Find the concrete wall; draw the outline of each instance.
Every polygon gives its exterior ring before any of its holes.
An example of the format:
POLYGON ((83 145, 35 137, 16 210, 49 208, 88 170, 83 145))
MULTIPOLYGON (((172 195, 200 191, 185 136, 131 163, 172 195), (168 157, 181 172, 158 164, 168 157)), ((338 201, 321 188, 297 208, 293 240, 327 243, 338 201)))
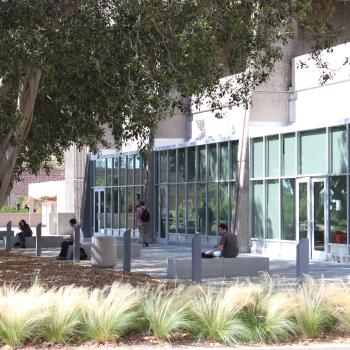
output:
POLYGON ((30 213, 32 214, 26 213, 0 213, 0 227, 5 227, 9 220, 10 221, 11 221, 13 227, 17 228, 18 226, 19 221, 23 219, 31 226, 35 226, 39 223, 42 222, 42 214, 40 213, 30 213))

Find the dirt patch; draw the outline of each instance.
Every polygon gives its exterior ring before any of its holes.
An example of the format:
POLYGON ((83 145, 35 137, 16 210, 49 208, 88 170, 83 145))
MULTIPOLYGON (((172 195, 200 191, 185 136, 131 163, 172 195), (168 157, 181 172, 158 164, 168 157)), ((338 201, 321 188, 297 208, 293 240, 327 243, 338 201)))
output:
POLYGON ((101 288, 107 285, 110 285, 117 281, 128 283, 134 286, 146 286, 144 285, 154 286, 163 285, 167 287, 171 287, 171 283, 161 281, 154 279, 147 274, 133 273, 128 273, 111 269, 103 269, 94 267, 77 265, 70 261, 59 261, 52 258, 38 258, 0 251, 0 285, 9 284, 23 288, 27 288, 31 286, 36 279, 47 288, 58 287, 72 284, 78 286, 94 288, 101 288))

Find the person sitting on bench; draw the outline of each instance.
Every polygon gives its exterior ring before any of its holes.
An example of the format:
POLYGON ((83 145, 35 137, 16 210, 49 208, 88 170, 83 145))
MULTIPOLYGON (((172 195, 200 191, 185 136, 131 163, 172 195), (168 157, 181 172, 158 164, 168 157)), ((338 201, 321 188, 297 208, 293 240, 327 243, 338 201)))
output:
MULTIPOLYGON (((74 238, 75 228, 77 225, 77 220, 74 218, 73 218, 69 220, 69 223, 72 228, 73 228, 72 232, 70 235, 64 236, 64 240, 61 245, 61 250, 58 257, 55 259, 60 260, 67 260, 67 254, 69 245, 73 245, 74 238)), ((82 230, 80 228, 80 242, 82 242, 84 238, 82 230)))
POLYGON ((214 250, 205 252, 202 252, 202 258, 212 258, 217 257, 230 258, 234 258, 238 256, 239 250, 237 236, 234 234, 228 231, 228 228, 226 224, 223 223, 219 225, 219 232, 221 236, 220 243, 214 247, 214 250))
POLYGON ((27 237, 31 237, 32 235, 32 231, 30 227, 26 222, 24 219, 20 220, 19 225, 20 232, 16 234, 17 238, 17 242, 13 245, 16 247, 26 248, 25 247, 25 238, 27 237))

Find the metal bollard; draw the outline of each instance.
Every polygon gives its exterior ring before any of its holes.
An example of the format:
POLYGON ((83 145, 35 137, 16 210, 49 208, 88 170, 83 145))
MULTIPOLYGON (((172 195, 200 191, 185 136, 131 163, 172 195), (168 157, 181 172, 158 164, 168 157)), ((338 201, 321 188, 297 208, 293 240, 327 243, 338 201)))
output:
POLYGON ((201 250, 201 235, 200 233, 196 233, 192 239, 192 281, 196 283, 201 283, 202 281, 202 271, 201 250))
POLYGON ((79 263, 80 261, 80 226, 78 223, 73 230, 74 230, 73 249, 73 259, 74 263, 79 263))
POLYGON ((13 241, 14 231, 11 230, 12 223, 9 221, 6 226, 6 243, 5 247, 6 251, 10 252, 12 248, 13 244, 13 241))
POLYGON ((123 271, 126 272, 130 272, 131 270, 131 231, 132 230, 128 229, 123 233, 123 271))
POLYGON ((302 238, 297 245, 296 272, 296 277, 301 283, 304 279, 304 274, 308 274, 309 272, 309 239, 305 238, 302 238))
POLYGON ((42 225, 43 224, 39 223, 36 228, 36 256, 41 256, 42 250, 42 225))

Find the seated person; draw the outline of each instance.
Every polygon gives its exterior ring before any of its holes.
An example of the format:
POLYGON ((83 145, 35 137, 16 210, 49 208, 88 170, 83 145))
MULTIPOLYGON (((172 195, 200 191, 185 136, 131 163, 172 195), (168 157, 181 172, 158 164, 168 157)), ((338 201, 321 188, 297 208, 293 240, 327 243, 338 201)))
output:
MULTIPOLYGON (((59 254, 56 259, 59 260, 67 260, 67 256, 68 248, 70 245, 73 245, 74 235, 75 230, 74 230, 77 225, 77 220, 74 218, 73 218, 69 220, 69 223, 72 228, 73 229, 71 234, 66 236, 64 236, 64 240, 61 245, 61 250, 59 254)), ((82 242, 84 238, 82 230, 80 228, 80 242, 82 242)))
POLYGON ((27 237, 31 237, 33 233, 30 227, 26 222, 24 219, 20 220, 19 225, 20 232, 16 234, 17 240, 17 242, 13 245, 16 247, 26 248, 25 247, 25 238, 27 237))
POLYGON ((221 236, 220 243, 213 248, 216 249, 212 251, 202 252, 202 258, 212 258, 217 257, 230 258, 234 258, 238 256, 239 250, 237 236, 234 234, 228 231, 228 228, 226 224, 223 223, 219 225, 219 232, 221 236))

